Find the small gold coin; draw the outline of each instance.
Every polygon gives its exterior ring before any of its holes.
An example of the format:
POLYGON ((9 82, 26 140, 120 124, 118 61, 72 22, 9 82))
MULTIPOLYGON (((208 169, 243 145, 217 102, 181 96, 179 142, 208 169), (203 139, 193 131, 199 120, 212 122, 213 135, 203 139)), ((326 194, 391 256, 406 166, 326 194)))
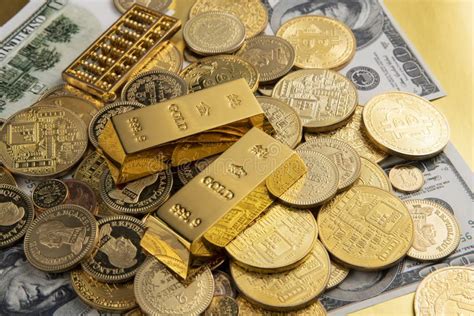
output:
POLYGON ((74 290, 81 300, 90 306, 101 311, 118 312, 122 312, 127 311, 137 306, 137 303, 134 295, 133 286, 133 281, 123 283, 109 284, 100 282, 80 269, 76 269, 71 272, 71 283, 74 290))
POLYGON ((401 192, 405 192, 409 193, 419 191, 423 187, 424 183, 424 179, 422 171, 415 166, 411 165, 395 165, 389 172, 389 177, 390 181, 394 188, 401 192))
POLYGON ((140 73, 153 70, 164 70, 169 71, 175 73, 179 73, 182 67, 183 63, 183 57, 181 53, 175 45, 170 42, 162 44, 157 53, 153 56, 151 60, 146 63, 140 70, 137 74, 140 73))
POLYGON ((212 55, 236 52, 242 45, 245 38, 245 27, 241 21, 234 15, 222 12, 207 12, 198 15, 187 21, 183 30, 183 37, 189 49, 201 55, 212 55))
POLYGON ((348 275, 350 271, 350 269, 331 260, 330 273, 330 277, 327 285, 327 289, 328 289, 332 288, 343 282, 344 280, 348 275))
POLYGON ((89 211, 94 215, 98 214, 97 213, 97 199, 95 193, 91 187, 86 183, 82 181, 75 179, 64 179, 63 181, 66 185, 69 193, 67 198, 63 204, 69 204, 81 206, 89 211))
POLYGON ((339 191, 344 190, 351 186, 359 177, 361 168, 361 162, 358 153, 348 144, 340 140, 328 138, 317 138, 312 141, 304 143, 297 148, 297 151, 307 151, 318 152, 330 158, 335 164, 338 170, 339 177, 338 188, 339 191))
POLYGON ((204 58, 186 67, 179 75, 188 83, 188 91, 193 92, 197 91, 226 82, 242 78, 246 80, 251 90, 255 92, 258 86, 259 75, 254 66, 239 57, 232 55, 219 55, 215 56, 204 58))
POLYGON ((369 136, 373 142, 386 152, 410 160, 423 160, 436 155, 443 150, 449 140, 449 125, 444 115, 425 99, 413 94, 402 92, 387 92, 379 95, 371 99, 365 106, 363 112, 363 121, 369 136))
POLYGON ((292 270, 280 273, 264 274, 256 272, 250 272, 231 261, 230 266, 231 274, 240 292, 250 301, 266 309, 277 311, 288 311, 300 309, 312 303, 325 288, 329 279, 330 271, 330 263, 328 254, 322 244, 317 240, 307 259, 303 263, 292 270))
POLYGON ((24 243, 24 249, 26 257, 33 266, 40 270, 48 272, 62 272, 71 269, 91 254, 96 244, 98 235, 98 229, 97 222, 92 214, 87 210, 79 206, 73 205, 62 205, 48 209, 37 218, 33 222, 26 232, 24 243))
POLYGON ((269 311, 254 305, 248 301, 242 296, 238 296, 236 300, 239 308, 239 315, 250 316, 326 316, 327 313, 324 307, 319 300, 306 307, 305 308, 290 312, 283 312, 269 311))
POLYGON ((185 285, 178 280, 163 264, 150 257, 141 267, 137 273, 134 284, 134 290, 135 296, 140 307, 146 314, 155 315, 198 315, 204 311, 212 301, 214 290, 214 283, 212 274, 209 268, 205 268, 197 274, 185 285))
POLYGON ((115 7, 122 13, 126 11, 135 4, 138 4, 159 12, 162 12, 166 10, 170 4, 171 4, 172 0, 114 0, 115 7))
POLYGON ((33 191, 32 196, 33 202, 36 208, 41 209, 46 209, 54 207, 64 203, 68 196, 68 188, 64 182, 60 180, 54 179, 49 179, 43 181, 36 185, 33 191))
POLYGON ((314 133, 306 132, 304 136, 306 141, 310 141, 315 138, 326 137, 338 139, 350 143, 353 148, 357 151, 359 155, 377 163, 381 161, 387 157, 387 154, 374 145, 370 140, 366 133, 362 120, 363 106, 358 105, 353 114, 347 123, 347 124, 333 131, 322 133, 314 133))
MULTIPOLYGON (((307 151, 298 151, 298 153, 305 163, 308 170, 306 174, 290 187, 287 191, 277 198, 285 204, 299 208, 309 208, 317 206, 327 201, 335 195, 338 189, 339 175, 337 167, 332 160, 324 155, 317 152, 307 151)), ((271 189, 274 184, 270 183, 274 180, 271 176, 267 181, 267 186, 271 194, 271 189)))
POLYGON ((448 267, 437 270, 431 273, 419 284, 415 294, 414 305, 415 315, 420 316, 430 315, 431 316, 454 315, 473 315, 472 300, 474 296, 474 268, 470 267, 458 267, 448 267))
POLYGON ((349 120, 356 108, 358 101, 357 92, 354 86, 347 78, 336 72, 330 70, 313 69, 309 70, 301 70, 293 72, 280 79, 273 89, 272 96, 285 102, 295 109, 300 117, 306 131, 314 132, 331 131, 343 125, 349 120))
POLYGON ((1 166, 0 167, 0 184, 6 184, 14 186, 17 186, 16 180, 15 179, 11 173, 5 168, 1 166))
POLYGON ((274 138, 294 149, 301 141, 302 137, 302 129, 303 129, 301 121, 295 110, 294 110, 284 102, 274 98, 268 97, 264 97, 258 96, 257 100, 261 106, 267 118, 273 127, 276 133, 274 138))
POLYGON ((66 108, 73 112, 84 122, 86 126, 89 126, 90 122, 94 116, 98 111, 95 105, 83 99, 73 95, 67 95, 63 96, 50 96, 32 105, 33 106, 56 106, 66 108))
POLYGON ((21 110, 10 117, 0 131, 0 159, 10 172, 28 177, 51 177, 64 173, 78 162, 86 151, 88 143, 86 125, 75 113, 68 109, 55 106, 45 106, 41 105, 21 110))
POLYGON ((460 230, 458 222, 452 213, 446 208, 439 204, 429 200, 405 200, 404 202, 408 209, 414 222, 414 239, 412 247, 408 251, 407 256, 419 260, 438 260, 447 257, 456 250, 460 242, 460 230))
POLYGON ((337 69, 343 68, 354 56, 356 48, 356 40, 350 28, 341 22, 331 18, 320 16, 307 15, 294 18, 283 24, 278 30, 276 35, 289 41, 295 49, 296 53, 296 59, 295 66, 302 68, 337 69))
POLYGON ((240 19, 245 27, 245 34, 246 38, 251 38, 264 31, 268 23, 268 15, 267 10, 259 0, 222 0, 218 1, 212 0, 197 0, 191 9, 189 14, 190 18, 194 17, 205 12, 216 11, 226 12, 234 15, 240 19))
POLYGON ((379 188, 368 186, 354 186, 347 191, 339 195, 319 211, 317 219, 320 239, 330 253, 337 259, 347 265, 359 270, 377 270, 390 267, 404 257, 412 245, 414 232, 413 222, 406 206, 401 200, 392 194, 379 188))
POLYGON ((366 185, 371 186, 378 187, 386 191, 391 192, 392 187, 389 179, 384 171, 380 166, 373 162, 365 158, 360 157, 361 161, 361 171, 358 179, 354 183, 354 185, 366 185))
POLYGON ((287 74, 293 67, 295 60, 295 52, 293 46, 286 40, 276 36, 265 35, 261 35, 256 37, 246 40, 243 46, 236 54, 237 55, 248 61, 256 68, 260 75, 260 83, 266 83, 271 82, 287 74))
POLYGON ((204 316, 235 316, 239 315, 239 307, 235 299, 231 297, 227 296, 214 296, 209 307, 205 310, 204 316))
POLYGON ((300 263, 308 254, 312 249, 318 233, 317 224, 315 218, 309 210, 298 210, 278 204, 273 204, 263 216, 257 219, 255 223, 246 229, 228 245, 225 248, 229 255, 234 259, 236 263, 251 271, 266 273, 280 272, 292 269, 296 265, 300 263))

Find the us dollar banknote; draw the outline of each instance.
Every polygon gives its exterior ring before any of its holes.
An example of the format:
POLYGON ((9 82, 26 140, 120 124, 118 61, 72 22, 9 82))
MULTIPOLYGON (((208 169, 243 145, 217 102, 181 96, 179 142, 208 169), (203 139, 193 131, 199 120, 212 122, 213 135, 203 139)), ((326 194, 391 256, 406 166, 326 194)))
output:
MULTIPOLYGON (((357 46, 357 51, 352 61, 339 72, 351 80, 359 91, 359 103, 364 104, 372 97, 383 92, 396 90, 414 93, 430 100, 445 96, 440 84, 433 75, 383 4, 376 0, 262 0, 268 9, 270 25, 266 30, 267 35, 276 33, 279 27, 291 18, 304 15, 321 15, 331 17, 343 22, 351 28, 356 38, 357 46)), ((320 45, 316 40, 305 40, 303 44, 311 46, 320 45)))
POLYGON ((453 212, 460 226, 461 232, 461 241, 456 251, 450 256, 444 260, 430 263, 422 263, 414 260, 406 259, 395 266, 386 270, 375 272, 363 272, 352 270, 347 278, 335 288, 325 293, 320 299, 323 304, 332 315, 342 315, 365 308, 414 291, 421 280, 432 271, 449 266, 455 266, 474 265, 474 215, 473 211, 474 199, 472 188, 473 174, 451 143, 442 153, 431 159, 423 161, 402 161, 398 159, 389 159, 383 162, 382 166, 387 173, 397 163, 407 163, 416 166, 423 172, 425 183, 420 191, 410 194, 396 193, 402 200, 413 199, 429 199, 441 204, 453 212))
POLYGON ((7 118, 12 114, 33 104, 47 88, 61 83, 61 73, 101 32, 102 28, 97 18, 84 8, 69 4, 67 0, 32 0, 1 29, 0 38, 0 118, 7 118))

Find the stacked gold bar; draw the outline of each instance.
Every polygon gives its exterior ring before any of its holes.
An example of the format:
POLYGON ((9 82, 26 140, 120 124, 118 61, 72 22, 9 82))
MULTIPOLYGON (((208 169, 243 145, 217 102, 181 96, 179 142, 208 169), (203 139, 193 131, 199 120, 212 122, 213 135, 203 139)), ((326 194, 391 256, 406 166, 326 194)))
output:
POLYGON ((188 276, 194 258, 212 256, 214 247, 223 247, 231 241, 265 210, 273 202, 265 186, 266 179, 285 170, 290 178, 286 183, 287 189, 306 173, 306 166, 297 153, 257 128, 253 128, 197 176, 173 196, 154 213, 146 218, 147 231, 141 243, 142 247, 184 279, 188 276))

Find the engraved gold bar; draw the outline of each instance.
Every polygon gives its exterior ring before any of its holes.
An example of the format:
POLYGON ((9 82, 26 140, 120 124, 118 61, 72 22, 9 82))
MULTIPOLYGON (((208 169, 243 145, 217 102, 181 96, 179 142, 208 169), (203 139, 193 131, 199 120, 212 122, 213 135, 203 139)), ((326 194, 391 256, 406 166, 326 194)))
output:
POLYGON ((150 60, 160 48, 158 47, 181 28, 181 22, 177 19, 136 4, 128 10, 73 62, 63 72, 63 78, 67 83, 101 99, 104 103, 112 101, 117 98, 117 93, 128 78, 150 60))
POLYGON ((285 184, 288 188, 306 173, 306 166, 297 153, 257 128, 253 128, 173 196, 145 221, 149 229, 141 244, 145 249, 183 278, 187 277, 193 256, 203 256, 203 242, 212 246, 223 247, 248 226, 272 201, 265 187, 265 180, 275 174, 288 174, 285 184))

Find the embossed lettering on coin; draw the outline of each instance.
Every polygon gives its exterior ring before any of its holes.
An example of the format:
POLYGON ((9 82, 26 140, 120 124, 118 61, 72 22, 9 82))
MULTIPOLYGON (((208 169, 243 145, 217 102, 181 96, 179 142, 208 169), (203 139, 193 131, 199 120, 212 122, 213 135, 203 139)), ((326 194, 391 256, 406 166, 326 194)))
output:
POLYGON ((46 209, 51 208, 64 203, 68 196, 68 188, 64 182, 56 179, 50 179, 41 182, 36 186, 33 192, 32 197, 34 203, 37 208, 42 209, 46 209))
POLYGON ((420 169, 413 165, 396 165, 390 169, 389 174, 389 178, 391 183, 396 190, 403 192, 415 192, 421 189, 424 184, 424 179, 423 174, 420 169))

